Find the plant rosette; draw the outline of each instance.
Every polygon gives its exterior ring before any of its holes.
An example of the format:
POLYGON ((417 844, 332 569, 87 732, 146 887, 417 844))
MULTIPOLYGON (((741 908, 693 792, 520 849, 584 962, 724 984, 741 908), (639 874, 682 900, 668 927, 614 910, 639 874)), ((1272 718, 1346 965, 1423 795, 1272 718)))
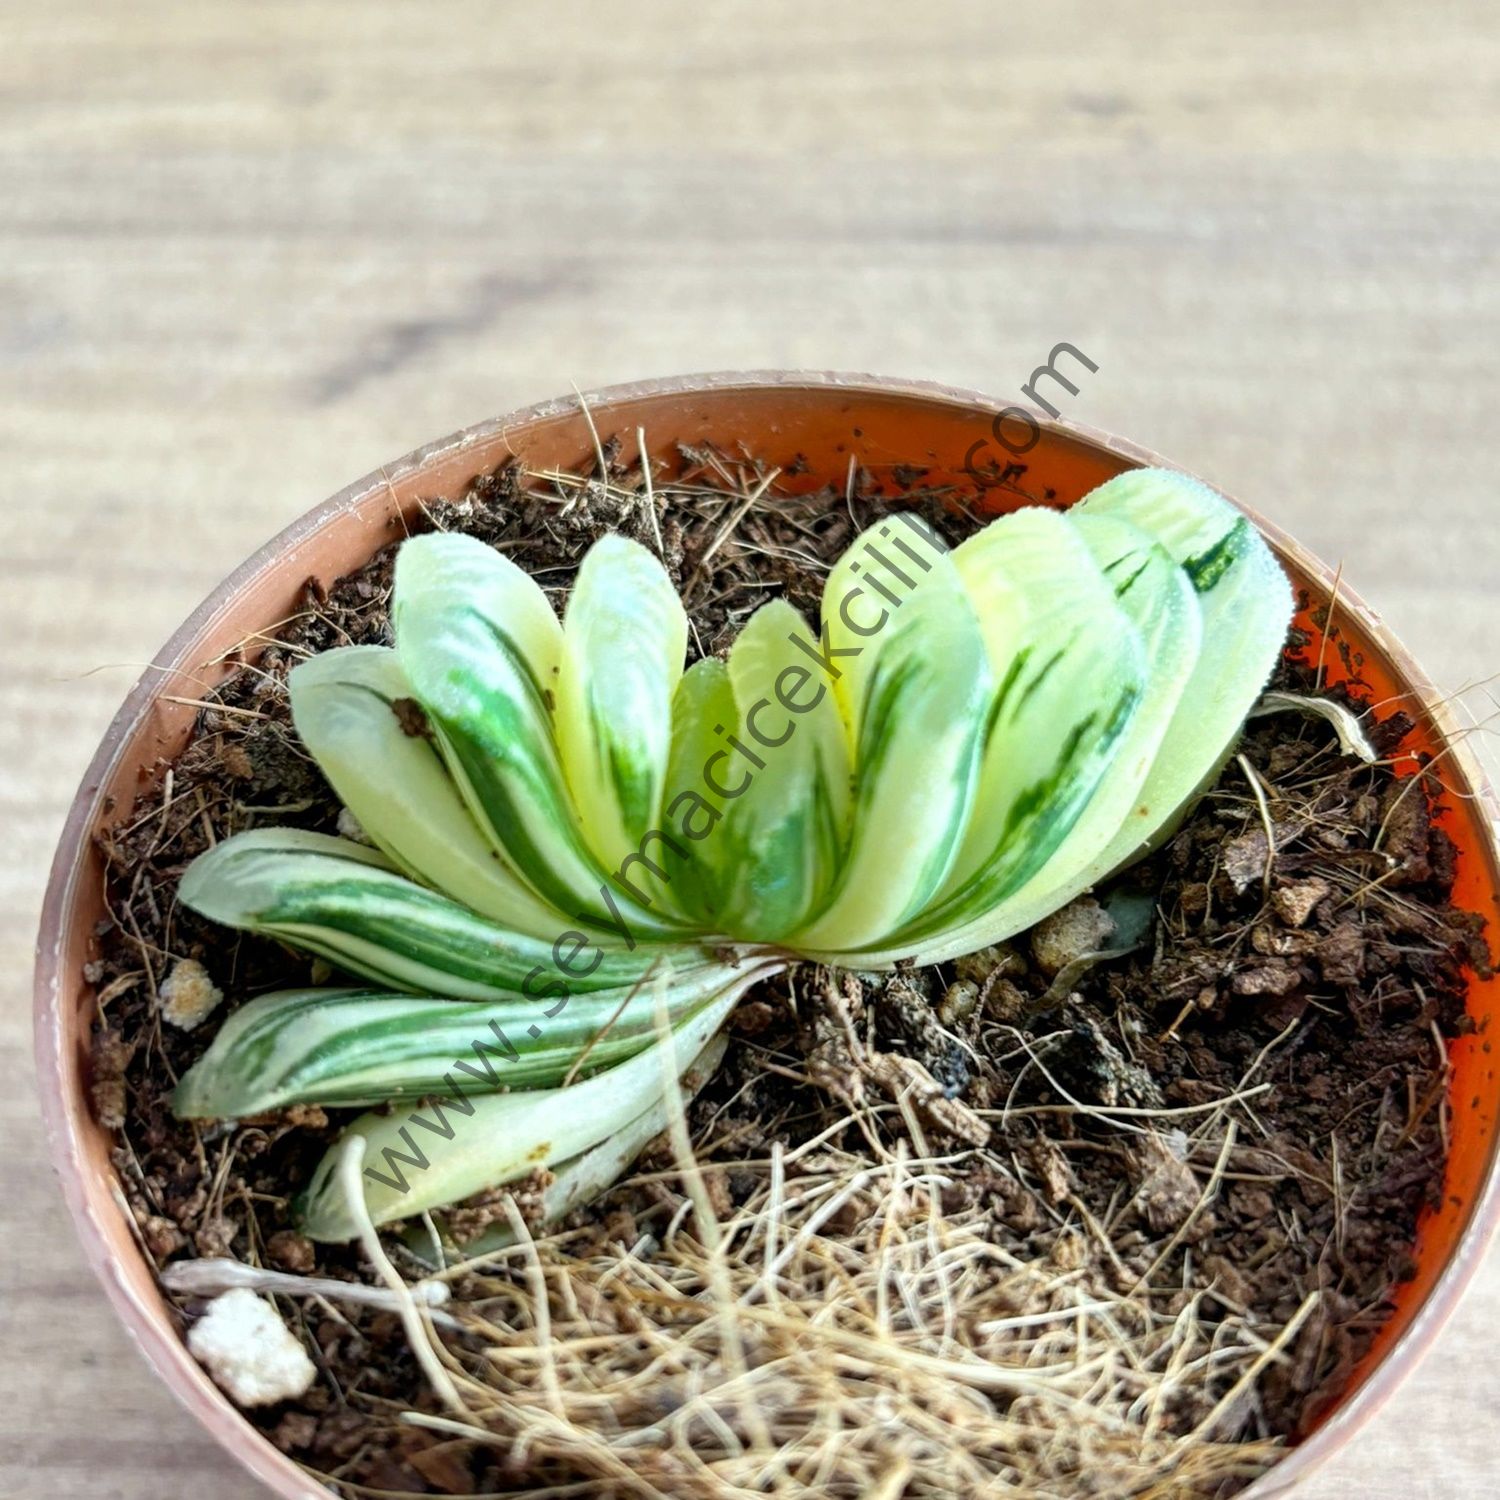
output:
MULTIPOLYGON (((143 942, 136 973, 91 953, 87 834, 172 806, 173 786, 135 784, 246 709, 208 689, 193 711, 143 683, 99 755, 58 856, 39 970, 39 1052, 69 1199, 108 1287, 173 1387, 254 1470, 285 1494, 308 1493, 290 1452, 318 1474, 316 1368, 280 1311, 316 1295, 388 1309, 418 1362, 405 1473, 460 1494, 504 1446, 525 1440, 580 1478, 624 1482, 611 1440, 653 1451, 627 1382, 602 1429, 548 1387, 531 1416, 505 1366, 507 1336, 540 1350, 580 1296, 639 1296, 633 1259, 660 1247, 651 1285, 717 1308, 694 1381, 747 1381, 778 1336, 746 1304, 819 1305, 828 1205, 841 1196, 904 1244, 914 1203, 959 1260, 1005 1257, 1022 1318, 996 1318, 989 1281, 953 1285, 922 1253, 850 1294, 849 1309, 905 1290, 900 1333, 825 1309, 839 1331, 806 1381, 860 1408, 841 1366, 851 1349, 910 1400, 913 1436, 937 1400, 905 1377, 974 1388, 984 1482, 1045 1436, 1103 1423, 1111 1455, 1035 1473, 1036 1482, 1136 1492, 1167 1473, 1290 1479, 1388 1389, 1466 1273, 1492 1215, 1493 1078, 1457 1014, 1483 1021, 1493 985, 1472 921, 1493 904, 1495 862, 1483 784, 1435 698, 1388 635, 1310 559, 1199 481, 1056 423, 1005 483, 975 483, 961 461, 994 408, 951 392, 753 377, 563 402, 416 454, 377 492, 356 486, 254 562, 193 620, 159 665, 231 682, 247 639, 274 640, 296 570, 327 588, 385 546, 394 565, 376 644, 302 643, 246 666, 287 698, 285 738, 309 797, 220 821, 171 891, 194 951, 143 942), (1256 1071, 1327 991, 1356 1014, 1412 977, 1346 919, 1384 879, 1435 902, 1423 974, 1453 1034, 1407 1132, 1436 1142, 1442 1095, 1474 1094, 1430 1168, 1444 1207, 1390 1223, 1414 1245, 1414 1274, 1378 1289, 1383 1322, 1335 1391, 1311 1368, 1321 1423, 1290 1454, 1245 1427, 1241 1403, 1274 1364, 1294 1365, 1328 1312, 1316 1287, 1278 1321, 1238 1305, 1214 1235, 1248 1163, 1277 1155, 1256 1071), (1223 1021, 1226 996, 1285 1025, 1230 1090, 1163 1094, 1140 1023, 1105 1036, 1092 997, 1108 981, 1127 1008, 1136 971, 1164 990, 1172 946, 1217 898, 1235 958, 1217 971, 1198 953, 1197 1006, 1223 1021), (174 1074, 169 1110, 228 1177, 236 1153, 268 1151, 289 1217, 262 1247, 227 1215, 173 1218, 186 1194, 158 1175, 112 1184, 107 1128, 125 1128, 135 1049, 144 1045, 174 1074), (564 590, 463 527, 470 483, 504 453, 551 525, 589 526, 564 590), (770 577, 713 622, 704 589, 749 545, 734 529, 827 487, 854 524, 782 550, 813 565, 821 594, 770 577), (759 1166, 717 1169, 701 1128, 753 1091, 752 1054, 842 1108, 799 1138, 789 1095, 759 1166), (1117 1409, 1094 1398, 1083 1352, 1038 1377, 1039 1325, 1101 1317, 1141 1384, 1117 1409), (1026 1117, 1060 1108, 1125 1162, 1134 1197, 1089 1205, 1089 1188, 1026 1117), (634 1160, 656 1139, 680 1207, 634 1247, 600 1227, 627 1210, 634 1160), (1106 1246, 1109 1285, 1058 1302, 1054 1273, 1081 1232, 1106 1246), (1199 883, 1181 873, 1205 836, 1204 793, 1239 806, 1244 823, 1199 883), (113 1024, 108 1006, 140 984, 162 1029, 201 1036, 166 1048, 113 1024), (1251 712, 1296 717, 1264 762, 1240 735, 1251 712), (816 1144, 848 1158, 796 1196, 785 1175, 816 1144), (1316 669, 1265 694, 1296 611, 1295 641, 1316 669), (513 1335, 483 1309, 519 1283, 534 1299, 513 1335), (1166 1394, 1218 1338, 1222 1368, 1184 1396, 1166 1394), (1187 1412, 1157 1435, 1138 1415, 1144 1391, 1187 1412), (769 1052, 738 1039, 750 1012, 780 1016, 769 1052), (445 1264, 460 1262, 487 1294, 450 1300, 445 1264), (220 1394, 281 1419, 272 1446, 220 1394), (1391 853, 1419 809, 1422 870, 1391 853), (1314 797, 1275 773, 1292 763, 1325 767, 1314 797), (1171 1319, 1154 1307, 1164 1269, 1188 1292, 1171 1319), (1010 1209, 972 1210, 977 1163, 1010 1209), (78 1049, 95 1018, 92 1119, 78 1049), (921 468, 882 483, 875 452, 921 468), (295 822, 312 805, 337 811, 337 828, 295 822), (432 502, 459 502, 446 529, 425 525, 432 502), (1044 1415, 1016 1427, 1018 1393, 1044 1415)), ((674 1431, 724 1473, 659 1493, 729 1494, 808 1437, 790 1370, 709 1436, 674 1431)), ((824 1482, 861 1484, 857 1443, 829 1448, 824 1482)), ((916 1438, 890 1461, 922 1483, 916 1438)), ((1197 1025, 1192 995, 1161 1038, 1197 1025)))

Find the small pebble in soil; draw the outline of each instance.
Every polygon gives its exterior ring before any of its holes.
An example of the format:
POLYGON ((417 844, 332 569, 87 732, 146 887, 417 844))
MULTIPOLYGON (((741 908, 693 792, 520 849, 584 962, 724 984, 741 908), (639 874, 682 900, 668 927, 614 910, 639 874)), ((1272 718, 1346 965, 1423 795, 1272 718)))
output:
POLYGON ((1105 948, 1116 929, 1116 923, 1092 897, 1080 897, 1038 923, 1030 935, 1031 952, 1038 968, 1052 978, 1075 959, 1105 948))

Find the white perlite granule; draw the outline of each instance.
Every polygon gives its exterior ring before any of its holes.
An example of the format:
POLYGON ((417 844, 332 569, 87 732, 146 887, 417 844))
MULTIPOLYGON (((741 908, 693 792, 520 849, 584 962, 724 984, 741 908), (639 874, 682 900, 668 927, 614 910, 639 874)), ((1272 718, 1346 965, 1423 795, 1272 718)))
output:
POLYGON ((223 1000, 223 992, 215 986, 203 965, 195 960, 185 959, 177 962, 159 989, 160 1008, 163 1019, 186 1031, 194 1030, 223 1000))
POLYGON ((354 842, 369 845, 372 841, 356 815, 347 808, 341 808, 337 820, 336 831, 339 836, 354 842))
POLYGON ((188 1334, 188 1348, 226 1392, 242 1407, 268 1405, 303 1395, 316 1379, 316 1369, 300 1342, 284 1324, 272 1305, 252 1291, 241 1287, 218 1296, 188 1334))

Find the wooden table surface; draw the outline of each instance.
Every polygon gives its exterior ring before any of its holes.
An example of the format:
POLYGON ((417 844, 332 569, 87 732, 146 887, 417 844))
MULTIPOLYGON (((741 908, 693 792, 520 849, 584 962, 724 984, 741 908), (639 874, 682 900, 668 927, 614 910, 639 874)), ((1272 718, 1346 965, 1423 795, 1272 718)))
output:
MULTIPOLYGON (((1481 719, 1493 710, 1482 681, 1500 665, 1496 467, 1500 404, 1500 47, 1492 4, 1200 0, 1196 5, 1068 0, 1015 10, 960 3, 758 4, 394 3, 9 0, 0 10, 0 809, 0 1057, 16 1086, 0 1097, 0 1494, 135 1500, 258 1494, 148 1376, 84 1269, 43 1154, 30 1080, 29 960, 45 869, 76 780, 130 680, 203 593, 273 531, 352 478, 430 438, 533 399, 633 377, 731 367, 804 366, 878 370, 1013 393, 1055 343, 1072 340, 1098 363, 1067 412, 1156 448, 1252 502, 1331 559, 1481 719)), ((1492 1431, 1500 1394, 1500 1260, 1492 1259, 1459 1319, 1397 1401, 1302 1494, 1412 1499, 1494 1491, 1500 1472, 1492 1431)))

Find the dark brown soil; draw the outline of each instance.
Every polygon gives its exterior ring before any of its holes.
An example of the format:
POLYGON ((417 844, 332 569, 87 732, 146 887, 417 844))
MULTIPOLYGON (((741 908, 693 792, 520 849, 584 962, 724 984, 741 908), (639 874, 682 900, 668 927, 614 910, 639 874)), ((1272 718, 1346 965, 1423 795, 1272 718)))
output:
MULTIPOLYGON (((1487 963, 1477 921, 1450 908, 1453 848, 1433 819, 1438 788, 1342 757, 1324 721, 1283 714, 1254 720, 1221 779, 1170 844, 1131 877, 1153 891, 1159 916, 1142 949, 1056 985, 1044 947, 1025 938, 950 965, 868 981, 804 969, 796 976, 801 1020, 793 1021, 783 976, 751 995, 736 1015, 728 1059, 693 1109, 700 1150, 721 1167, 714 1191, 734 1200, 734 1160, 764 1155, 772 1140, 806 1140, 852 1097, 917 1089, 916 1147, 958 1150, 992 1130, 1011 1168, 954 1167, 956 1200, 990 1206, 996 1239, 1019 1256, 1045 1253, 1063 1229, 1085 1228, 1124 1284, 1165 1262, 1153 1284, 1216 1289, 1208 1303, 1275 1325, 1287 1321, 1311 1291, 1322 1294, 1285 1364, 1272 1367, 1239 1421, 1241 1437, 1293 1434, 1341 1384, 1386 1314, 1389 1290, 1405 1275, 1417 1216, 1439 1190, 1445 1103, 1442 1040, 1463 1028, 1464 965, 1487 963), (1251 1124, 1220 1159, 1204 1159, 1192 1136, 1199 1106, 1266 1084, 1242 1105, 1251 1124), (1131 1110, 1157 1111, 1149 1134, 1120 1127, 1131 1110)), ((291 732, 283 677, 301 656, 352 642, 385 643, 393 545, 326 595, 310 586, 304 612, 218 691, 169 779, 105 835, 111 913, 88 976, 98 992, 93 1085, 99 1117, 119 1135, 115 1160, 152 1259, 225 1254, 290 1270, 359 1277, 357 1251, 312 1245, 294 1231, 288 1205, 340 1124, 317 1109, 206 1128, 173 1119, 167 1096, 235 1002, 327 971, 273 943, 225 934, 175 904, 176 881, 212 837, 272 823, 331 829, 339 806, 291 732), (200 959, 230 1000, 189 1034, 160 1019, 156 991, 177 960, 200 959)), ((500 1458, 394 1422, 403 1408, 435 1409, 395 1316, 345 1306, 336 1317, 290 1301, 323 1376, 302 1402, 250 1415, 281 1447, 348 1493, 499 1493, 527 1486, 500 1458)), ((755 467, 695 452, 661 519, 661 550, 695 620, 695 653, 722 651, 750 611, 780 593, 815 618, 825 569, 858 529, 842 494, 743 506, 755 467)), ((656 544, 646 510, 613 487, 531 493, 513 470, 481 479, 462 503, 431 506, 432 525, 467 531, 502 548, 561 601, 582 551, 607 528, 656 544)), ((660 1183, 618 1190, 588 1214, 597 1222, 671 1215, 678 1196, 660 1183)), ((976 525, 953 495, 908 494, 956 538, 976 525)), ((1291 691, 1313 686, 1294 639, 1281 675, 1291 691)), ((1370 730, 1381 750, 1393 751, 1410 726, 1397 714, 1370 730)), ((858 510, 864 524, 889 502, 866 493, 858 510)))

